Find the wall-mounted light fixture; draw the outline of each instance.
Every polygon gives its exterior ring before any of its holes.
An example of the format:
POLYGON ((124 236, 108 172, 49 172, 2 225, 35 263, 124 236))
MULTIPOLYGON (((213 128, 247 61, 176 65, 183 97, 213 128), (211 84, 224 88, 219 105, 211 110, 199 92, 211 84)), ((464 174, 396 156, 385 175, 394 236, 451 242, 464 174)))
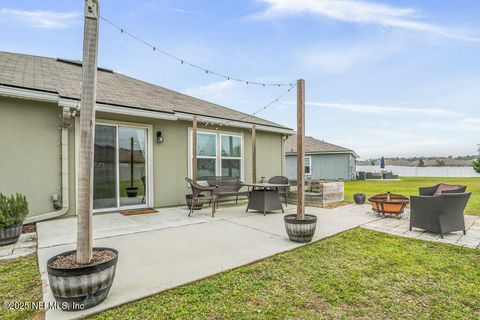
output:
POLYGON ((162 133, 161 131, 157 131, 156 136, 157 143, 163 143, 164 141, 164 136, 163 138, 162 133))

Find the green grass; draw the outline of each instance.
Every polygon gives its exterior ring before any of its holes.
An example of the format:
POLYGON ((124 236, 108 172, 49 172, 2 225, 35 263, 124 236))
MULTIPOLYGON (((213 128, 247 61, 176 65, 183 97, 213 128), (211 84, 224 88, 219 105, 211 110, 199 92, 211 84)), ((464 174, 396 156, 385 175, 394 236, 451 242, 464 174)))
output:
POLYGON ((95 319, 394 319, 480 319, 480 251, 448 245, 398 237, 363 229, 355 229, 334 237, 228 272, 109 310, 96 316, 95 319))
MULTIPOLYGON (((107 194, 114 198, 115 198, 116 186, 115 182, 106 182, 100 183, 95 184, 95 189, 96 193, 97 193, 103 197, 107 194)), ((143 183, 141 179, 133 180, 133 186, 138 188, 138 197, 142 197, 145 191, 144 188, 143 183)), ((130 180, 126 181, 120 181, 120 197, 127 197, 126 188, 131 186, 130 180)))
MULTIPOLYGON (((17 302, 37 302, 42 301, 41 283, 37 267, 37 260, 35 255, 19 258, 12 260, 0 260, 0 303, 16 301, 17 302)), ((43 311, 27 309, 23 310, 5 310, 0 307, 0 319, 39 319, 43 318, 43 311)))
POLYGON ((472 192, 472 194, 466 209, 466 213, 474 215, 480 215, 480 178, 441 178, 419 177, 405 177, 398 181, 387 181, 375 180, 351 181, 345 182, 345 201, 353 202, 353 193, 365 193, 369 197, 389 191, 393 193, 398 193, 407 196, 414 195, 418 195, 418 188, 420 187, 436 185, 441 182, 453 184, 467 185, 467 192, 472 192))

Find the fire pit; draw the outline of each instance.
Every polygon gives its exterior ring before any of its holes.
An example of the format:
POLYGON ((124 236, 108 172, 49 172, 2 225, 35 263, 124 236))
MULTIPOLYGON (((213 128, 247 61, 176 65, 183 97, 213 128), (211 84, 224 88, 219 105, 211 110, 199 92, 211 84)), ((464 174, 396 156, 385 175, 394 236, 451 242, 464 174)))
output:
POLYGON ((374 211, 377 214, 383 216, 387 214, 395 215, 399 218, 401 218, 405 208, 409 202, 408 198, 402 195, 397 194, 393 194, 389 193, 383 194, 379 194, 372 197, 367 200, 371 202, 373 212, 374 211))

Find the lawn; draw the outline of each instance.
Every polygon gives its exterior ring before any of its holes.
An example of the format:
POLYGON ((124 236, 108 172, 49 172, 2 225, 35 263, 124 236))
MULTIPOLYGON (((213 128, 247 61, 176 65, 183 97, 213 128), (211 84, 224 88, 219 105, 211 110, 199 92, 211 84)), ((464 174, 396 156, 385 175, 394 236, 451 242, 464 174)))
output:
POLYGON ((480 251, 448 245, 392 236, 365 229, 355 229, 334 237, 228 272, 109 310, 96 316, 96 319, 293 319, 480 319, 480 251))
MULTIPOLYGON (((13 260, 0 260, 0 303, 16 301, 17 302, 37 302, 42 301, 42 295, 40 278, 38 273, 36 255, 30 255, 30 256, 18 258, 13 260)), ((43 319, 43 311, 27 309, 23 310, 4 310, 0 305, 0 319, 43 319)))
POLYGON ((396 180, 387 181, 377 180, 350 181, 345 183, 345 201, 353 202, 353 193, 365 193, 368 197, 389 191, 393 193, 398 193, 406 196, 413 195, 418 195, 418 188, 422 186, 431 186, 443 182, 453 184, 467 185, 467 192, 472 192, 472 194, 466 209, 466 214, 476 215, 480 215, 480 178, 451 178, 417 177, 402 177, 400 181, 396 180))
MULTIPOLYGON (((93 318, 98 320, 105 319, 480 319, 480 251, 438 243, 434 243, 393 236, 366 229, 357 228, 341 234, 256 263, 106 311, 93 318)), ((36 257, 31 256, 14 260, 0 261, 0 301, 39 301, 41 297, 40 282, 36 265, 36 257)), ((0 319, 37 319, 42 317, 42 312, 0 310, 0 319)))

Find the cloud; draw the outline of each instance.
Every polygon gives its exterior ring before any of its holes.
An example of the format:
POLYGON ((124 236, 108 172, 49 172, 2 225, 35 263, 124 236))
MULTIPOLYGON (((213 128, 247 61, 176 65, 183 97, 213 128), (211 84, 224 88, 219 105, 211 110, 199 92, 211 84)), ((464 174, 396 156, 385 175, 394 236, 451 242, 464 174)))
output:
POLYGON ((48 29, 64 29, 80 22, 80 12, 66 12, 48 11, 36 10, 32 11, 13 9, 4 9, 0 9, 0 21, 4 24, 25 26, 28 27, 48 29))
POLYGON ((183 92, 186 94, 199 93, 210 93, 214 92, 216 93, 230 89, 233 87, 233 81, 225 80, 223 81, 210 83, 210 84, 199 86, 192 88, 185 89, 183 92))
POLYGON ((463 120, 463 123, 467 124, 476 125, 480 125, 480 118, 474 118, 468 117, 463 120))
POLYGON ((413 115, 426 116, 464 116, 464 114, 446 109, 438 108, 421 108, 405 107, 383 106, 372 105, 354 104, 346 104, 326 102, 307 102, 306 105, 307 107, 312 106, 342 110, 361 113, 372 114, 404 115, 409 116, 413 115))
POLYGON ((426 22, 422 20, 419 12, 413 8, 404 8, 364 1, 343 0, 259 0, 269 5, 266 10, 254 17, 268 19, 282 16, 303 14, 307 13, 322 16, 341 21, 364 24, 375 24, 390 27, 413 30, 417 31, 430 33, 445 37, 459 39, 467 41, 480 41, 480 37, 476 37, 469 35, 462 31, 426 22))
POLYGON ((324 72, 332 74, 338 74, 346 72, 356 67, 367 67, 380 61, 387 59, 396 54, 405 46, 401 41, 387 42, 365 41, 361 43, 318 45, 308 48, 303 48, 299 54, 299 60, 308 68, 314 67, 316 72, 324 72))

